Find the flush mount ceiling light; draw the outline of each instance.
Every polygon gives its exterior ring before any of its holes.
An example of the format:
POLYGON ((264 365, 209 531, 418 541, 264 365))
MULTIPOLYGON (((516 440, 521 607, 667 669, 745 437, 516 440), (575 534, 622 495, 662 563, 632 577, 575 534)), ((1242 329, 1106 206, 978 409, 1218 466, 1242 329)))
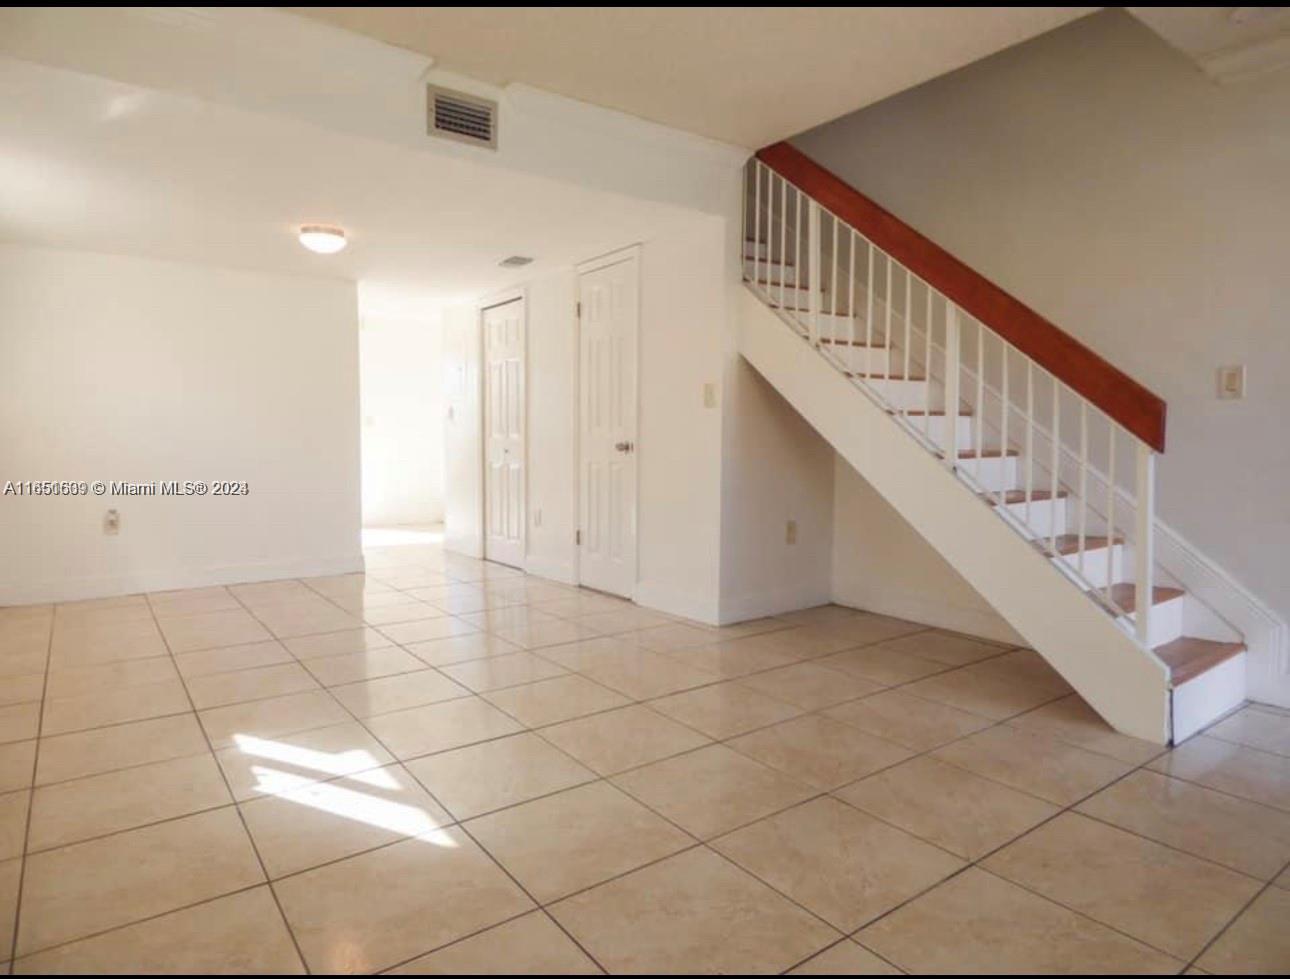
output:
POLYGON ((310 251, 321 254, 332 254, 340 251, 347 245, 345 231, 339 227, 323 225, 305 225, 300 227, 298 236, 301 244, 310 251))

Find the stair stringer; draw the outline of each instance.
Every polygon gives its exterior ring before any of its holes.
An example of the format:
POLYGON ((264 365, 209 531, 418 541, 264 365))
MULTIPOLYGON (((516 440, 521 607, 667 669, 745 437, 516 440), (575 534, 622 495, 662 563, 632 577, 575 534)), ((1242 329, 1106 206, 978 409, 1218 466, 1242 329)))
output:
POLYGON ((978 496, 913 439, 880 407, 868 398, 747 288, 741 290, 738 352, 858 471, 1107 722, 1121 732, 1162 744, 1170 739, 1170 683, 1166 665, 1132 638, 1056 569, 1042 552, 1006 526, 978 496))

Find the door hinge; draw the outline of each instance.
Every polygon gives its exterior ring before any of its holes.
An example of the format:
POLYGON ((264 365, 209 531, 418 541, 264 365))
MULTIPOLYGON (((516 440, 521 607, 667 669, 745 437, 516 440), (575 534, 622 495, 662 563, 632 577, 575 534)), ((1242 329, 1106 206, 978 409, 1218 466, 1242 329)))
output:
POLYGON ((582 305, 580 300, 575 303, 576 309, 576 314, 577 318, 581 318, 582 309, 582 305))
POLYGON ((582 538, 581 529, 575 531, 575 544, 580 547, 582 538))

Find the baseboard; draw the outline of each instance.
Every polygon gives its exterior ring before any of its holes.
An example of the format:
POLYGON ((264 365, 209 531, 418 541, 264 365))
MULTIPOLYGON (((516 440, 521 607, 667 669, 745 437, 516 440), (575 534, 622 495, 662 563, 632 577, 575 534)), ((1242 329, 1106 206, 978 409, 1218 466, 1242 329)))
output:
POLYGON ((779 589, 760 593, 721 599, 719 611, 719 625, 727 625, 799 610, 829 603, 832 599, 829 586, 814 585, 779 589))
POLYGON ((860 594, 848 594, 834 593, 830 600, 837 604, 915 622, 929 626, 997 642, 1026 645, 1025 641, 993 610, 953 605, 940 600, 902 591, 876 589, 860 594))
POLYGON ((697 596, 689 592, 677 590, 661 583, 649 582, 637 582, 632 599, 640 606, 710 625, 719 625, 719 604, 716 597, 697 596))
POLYGON ((364 571, 365 564, 361 551, 344 556, 299 558, 287 561, 250 563, 199 568, 165 568, 111 575, 26 582, 0 582, 0 606, 74 601, 123 595, 270 580, 315 577, 364 571))

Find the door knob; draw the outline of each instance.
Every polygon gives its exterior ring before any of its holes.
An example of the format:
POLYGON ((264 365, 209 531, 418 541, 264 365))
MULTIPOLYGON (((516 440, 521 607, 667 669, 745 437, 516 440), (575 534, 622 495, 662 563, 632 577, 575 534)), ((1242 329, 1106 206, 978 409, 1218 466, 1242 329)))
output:
POLYGON ((615 448, 617 451, 627 453, 633 451, 635 445, 630 441, 620 441, 615 444, 615 448))

